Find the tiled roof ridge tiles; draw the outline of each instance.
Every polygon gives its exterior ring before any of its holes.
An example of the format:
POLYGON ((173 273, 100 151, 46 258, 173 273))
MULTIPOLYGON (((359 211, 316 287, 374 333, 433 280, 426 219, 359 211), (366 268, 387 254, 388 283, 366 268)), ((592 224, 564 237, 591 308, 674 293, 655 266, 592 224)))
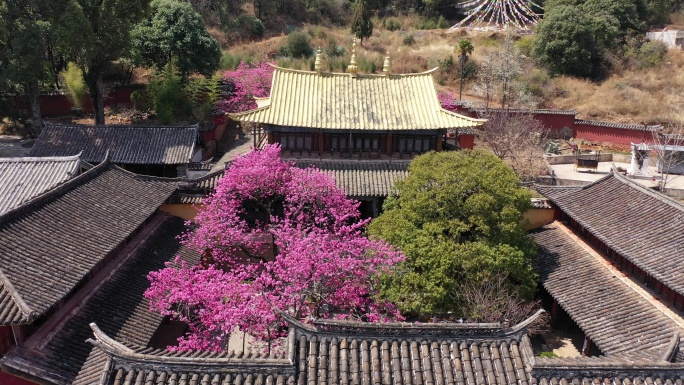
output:
POLYGON ((599 121, 586 120, 580 119, 576 119, 574 124, 582 124, 606 127, 626 129, 641 131, 659 131, 663 129, 663 125, 646 125, 642 124, 622 123, 599 121))
POLYGON ((499 339, 511 339, 520 341, 525 334, 528 328, 545 310, 539 308, 537 312, 518 324, 508 327, 504 327, 498 323, 409 323, 405 322, 387 323, 372 323, 338 320, 315 320, 313 326, 307 325, 281 312, 286 321, 299 333, 310 335, 334 335, 338 337, 371 337, 381 339, 394 339, 398 337, 405 338, 425 336, 451 338, 456 337, 470 339, 476 338, 499 339))
POLYGON ((620 358, 602 356, 598 357, 533 357, 530 373, 536 378, 544 377, 567 378, 588 378, 599 377, 604 378, 627 377, 644 377, 678 375, 684 374, 684 363, 658 362, 634 360, 627 358, 620 358))
POLYGON ((0 157, 0 163, 18 163, 41 162, 71 162, 79 159, 82 153, 82 151, 77 154, 69 156, 59 156, 37 157, 33 156, 15 157, 0 157))
POLYGON ((96 124, 92 125, 75 123, 45 122, 44 127, 54 126, 55 127, 63 127, 102 128, 129 129, 194 129, 198 129, 199 125, 198 123, 189 125, 152 125, 148 126, 140 125, 112 124, 96 124))
MULTIPOLYGON (((358 78, 389 78, 413 77, 422 76, 430 76, 437 71, 440 67, 435 67, 422 72, 412 73, 394 73, 386 74, 364 73, 357 73, 355 77, 358 78)), ((319 72, 280 67, 272 63, 267 63, 277 71, 322 76, 330 76, 351 77, 351 73, 347 72, 319 72)))
POLYGON ((41 206, 50 201, 57 198, 67 192, 91 180, 114 166, 107 158, 104 161, 79 175, 44 193, 37 196, 20 206, 7 212, 0 217, 0 226, 15 220, 23 214, 34 210, 37 206, 41 206))
POLYGON ((289 333, 287 344, 287 354, 286 358, 259 357, 255 358, 238 358, 226 357, 225 354, 203 352, 200 356, 186 355, 172 355, 166 350, 162 350, 155 354, 143 353, 136 350, 115 340, 102 331, 94 322, 90 324, 94 338, 86 340, 102 351, 117 362, 131 365, 136 363, 141 366, 156 366, 163 365, 167 368, 177 366, 189 366, 212 370, 212 372, 228 372, 235 369, 254 368, 295 371, 295 333, 289 333))
POLYGON ((142 174, 138 174, 131 171, 125 169, 115 164, 108 160, 108 162, 111 166, 111 169, 114 169, 122 173, 126 174, 130 177, 136 180, 141 181, 154 181, 158 182, 179 183, 185 180, 183 177, 175 177, 175 178, 155 176, 142 174))
POLYGON ((541 114, 564 115, 576 115, 578 111, 572 110, 564 110, 542 109, 535 109, 513 108, 507 109, 495 108, 491 108, 473 107, 466 105, 463 106, 479 113, 489 111, 499 112, 504 111, 512 113, 533 114, 541 114))
POLYGON ((26 303, 23 298, 2 270, 0 267, 0 282, 3 286, 5 291, 9 294, 17 307, 22 313, 24 316, 21 322, 26 324, 30 323, 40 315, 26 303))

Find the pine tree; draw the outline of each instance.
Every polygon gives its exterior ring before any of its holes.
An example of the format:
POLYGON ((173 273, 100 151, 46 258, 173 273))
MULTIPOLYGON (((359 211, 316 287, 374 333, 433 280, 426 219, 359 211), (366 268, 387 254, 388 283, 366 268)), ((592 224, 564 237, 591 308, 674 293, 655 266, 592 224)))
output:
POLYGON ((351 24, 351 31, 356 37, 360 39, 360 43, 363 44, 363 39, 371 36, 373 31, 373 24, 370 17, 370 13, 367 11, 365 0, 357 0, 355 10, 354 17, 351 24))

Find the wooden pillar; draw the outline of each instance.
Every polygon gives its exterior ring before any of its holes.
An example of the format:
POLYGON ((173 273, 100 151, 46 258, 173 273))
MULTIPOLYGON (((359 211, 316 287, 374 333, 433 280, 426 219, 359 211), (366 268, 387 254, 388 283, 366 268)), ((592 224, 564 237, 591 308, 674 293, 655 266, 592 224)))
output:
POLYGON ((324 135, 322 129, 319 129, 318 141, 319 153, 319 158, 322 158, 324 145, 325 141, 324 140, 324 135))
POLYGON ((551 321, 554 322, 556 321, 558 312, 558 303, 556 299, 554 297, 553 301, 551 315, 551 321))
POLYGON ((393 135, 389 132, 387 133, 386 148, 387 146, 386 151, 387 153, 390 157, 391 158, 393 150, 392 148, 393 146, 393 135))
POLYGON ((274 144, 275 142, 275 136, 273 132, 269 131, 267 134, 267 143, 270 144, 274 144))
POLYGON ((583 345, 581 353, 582 356, 590 356, 591 349, 592 345, 592 342, 590 338, 586 336, 585 336, 583 345))
POLYGON ((438 135, 437 137, 436 146, 436 151, 442 151, 443 143, 443 137, 442 135, 438 135))

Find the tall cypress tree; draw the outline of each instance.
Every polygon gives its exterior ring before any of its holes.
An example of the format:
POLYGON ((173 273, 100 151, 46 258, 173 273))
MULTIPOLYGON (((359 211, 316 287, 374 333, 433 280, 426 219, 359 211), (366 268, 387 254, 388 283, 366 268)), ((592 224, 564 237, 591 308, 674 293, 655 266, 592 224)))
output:
POLYGON ((373 31, 373 24, 370 17, 370 14, 367 9, 365 0, 357 0, 355 10, 354 17, 351 24, 351 31, 356 37, 360 39, 360 43, 362 46, 363 39, 371 36, 373 31))

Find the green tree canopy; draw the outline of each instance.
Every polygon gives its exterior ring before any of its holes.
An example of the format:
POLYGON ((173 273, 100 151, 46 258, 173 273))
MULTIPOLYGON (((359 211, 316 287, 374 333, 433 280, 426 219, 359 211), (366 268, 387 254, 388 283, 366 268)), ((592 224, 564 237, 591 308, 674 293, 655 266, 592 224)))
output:
POLYGON ((202 18, 189 3, 177 0, 152 0, 150 17, 137 25, 132 32, 132 45, 131 56, 136 64, 153 67, 161 70, 174 59, 174 64, 180 74, 184 77, 191 73, 200 73, 208 76, 218 68, 221 55, 219 44, 207 31, 202 18))
POLYGON ((371 36, 373 31, 373 23, 372 23, 369 11, 366 6, 366 0, 357 0, 356 3, 354 15, 351 25, 351 31, 363 44, 363 39, 371 36))
POLYGON ((382 294, 389 300, 397 304, 403 312, 424 315, 451 311, 460 316, 469 316, 459 300, 457 293, 465 285, 501 274, 505 276, 510 288, 526 297, 532 296, 536 288, 535 275, 530 264, 530 256, 534 254, 534 246, 521 225, 525 211, 530 207, 530 193, 521 187, 515 174, 495 156, 485 151, 467 152, 433 152, 418 157, 411 163, 409 176, 398 184, 398 196, 389 197, 384 206, 384 213, 369 224, 369 231, 372 236, 384 239, 394 246, 400 247, 407 257, 396 273, 382 278, 382 294))
POLYGON ((571 75, 585 77, 596 76, 600 70, 600 53, 596 44, 594 33, 595 29, 589 16, 580 8, 570 5, 558 5, 546 11, 544 19, 537 27, 536 32, 537 36, 534 42, 533 54, 542 64, 546 65, 552 75, 571 75))
POLYGON ((108 64, 126 54, 130 46, 132 28, 145 16, 149 5, 149 0, 71 0, 74 12, 65 15, 76 25, 80 27, 78 33, 66 33, 64 39, 70 39, 62 43, 70 48, 72 55, 77 57, 75 61, 84 69, 84 77, 89 90, 93 105, 95 120, 96 124, 104 124, 104 89, 103 76, 108 64))

